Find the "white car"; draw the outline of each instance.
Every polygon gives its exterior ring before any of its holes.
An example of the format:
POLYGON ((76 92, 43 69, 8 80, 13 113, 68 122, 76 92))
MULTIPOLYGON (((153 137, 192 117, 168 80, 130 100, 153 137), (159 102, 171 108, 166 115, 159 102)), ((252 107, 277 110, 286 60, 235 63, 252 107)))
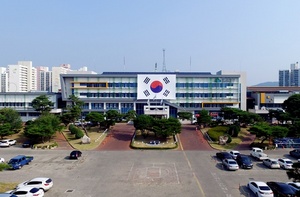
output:
POLYGON ((0 158, 0 163, 5 163, 5 159, 4 158, 0 158))
POLYGON ((250 190, 258 197, 274 197, 273 192, 269 186, 264 182, 258 181, 249 181, 249 183, 247 185, 250 190))
POLYGON ((292 169, 293 162, 289 159, 285 158, 281 158, 277 160, 279 161, 278 162, 281 168, 286 169, 292 169))
POLYGON ((228 152, 230 153, 230 154, 233 158, 234 159, 238 158, 237 157, 240 153, 241 152, 234 150, 232 150, 228 152))
POLYGON ((0 147, 9 147, 10 145, 8 140, 1 140, 0 143, 0 147))
POLYGON ((222 162, 223 166, 228 170, 237 170, 239 169, 239 165, 237 163, 234 159, 224 159, 222 162))
POLYGON ((280 167, 279 163, 277 159, 268 158, 268 159, 263 160, 263 164, 268 167, 272 169, 279 169, 280 167))
POLYGON ((53 182, 51 178, 39 177, 37 178, 31 179, 19 184, 16 188, 18 189, 23 187, 28 186, 42 189, 43 191, 47 191, 53 186, 53 182))
POLYGON ((15 145, 16 144, 16 140, 11 139, 7 139, 9 144, 11 145, 15 145))
POLYGON ((300 190, 300 183, 298 182, 288 182, 285 184, 287 184, 295 191, 296 191, 300 190))
POLYGON ((5 193, 13 194, 19 197, 43 197, 44 195, 44 191, 41 189, 33 187, 28 186, 24 186, 24 187, 17 189, 9 191, 8 191, 5 193))

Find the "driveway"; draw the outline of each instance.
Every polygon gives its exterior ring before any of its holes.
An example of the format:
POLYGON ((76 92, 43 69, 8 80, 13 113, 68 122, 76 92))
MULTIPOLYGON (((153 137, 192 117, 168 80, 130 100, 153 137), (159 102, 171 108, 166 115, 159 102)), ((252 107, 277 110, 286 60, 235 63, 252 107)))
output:
POLYGON ((181 144, 180 149, 185 150, 213 150, 205 138, 200 130, 196 130, 196 126, 195 125, 191 125, 187 124, 186 125, 182 125, 182 127, 181 134, 179 134, 180 144, 181 144))

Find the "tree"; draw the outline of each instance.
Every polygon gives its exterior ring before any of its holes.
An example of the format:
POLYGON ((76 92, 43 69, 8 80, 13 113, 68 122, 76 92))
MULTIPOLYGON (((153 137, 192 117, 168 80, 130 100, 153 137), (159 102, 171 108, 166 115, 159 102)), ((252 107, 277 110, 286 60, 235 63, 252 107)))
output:
POLYGON ((81 117, 82 107, 84 104, 84 102, 79 99, 79 98, 74 95, 70 95, 69 98, 70 101, 71 99, 71 104, 67 106, 67 110, 66 114, 63 115, 63 119, 66 120, 70 120, 72 123, 81 117))
POLYGON ((168 118, 170 119, 155 119, 154 122, 153 128, 153 132, 155 132, 155 134, 163 137, 166 138, 169 136, 174 135, 181 132, 181 124, 178 119, 172 118, 168 118))
POLYGON ((203 109, 203 111, 202 109, 199 113, 199 116, 197 118, 197 122, 199 125, 203 125, 205 126, 211 122, 212 117, 210 116, 208 111, 203 109))
POLYGON ((2 140, 4 136, 6 136, 14 134, 14 132, 10 130, 10 125, 7 123, 3 123, 5 124, 0 125, 0 136, 2 140))
POLYGON ((52 114, 46 114, 42 115, 31 123, 25 127, 24 133, 27 137, 35 139, 39 139, 43 142, 46 140, 50 140, 51 138, 56 132, 61 130, 62 128, 63 127, 59 124, 61 123, 58 117, 52 114))
POLYGON ((150 116, 142 114, 142 115, 137 116, 134 120, 134 126, 136 130, 141 130, 142 133, 144 137, 147 137, 149 129, 150 130, 152 130, 153 121, 154 121, 152 116, 150 116))
POLYGON ((293 182, 299 182, 300 180, 300 162, 296 162, 291 166, 294 167, 286 172, 289 179, 292 179, 293 182))
POLYGON ((92 125, 97 125, 102 122, 104 121, 104 115, 100 113, 96 112, 90 112, 90 113, 86 115, 85 120, 87 121, 91 121, 92 125))
POLYGON ((11 108, 4 108, 0 110, 0 125, 7 124, 9 124, 10 128, 8 129, 14 133, 15 133, 19 132, 22 127, 22 121, 20 116, 18 112, 15 110, 11 108))
POLYGON ((179 119, 183 120, 187 119, 185 120, 191 120, 193 115, 192 114, 191 112, 178 112, 177 115, 179 118, 179 119))
POLYGON ((41 95, 37 97, 32 101, 32 104, 31 102, 33 108, 37 111, 43 113, 48 113, 53 109, 54 103, 49 100, 49 99, 50 98, 45 95, 41 95))
POLYGON ((134 120, 135 119, 137 115, 136 111, 132 110, 130 110, 126 113, 125 117, 126 115, 127 120, 134 120))
POLYGON ((295 94, 291 96, 288 99, 283 102, 282 106, 284 110, 290 114, 290 116, 299 120, 300 116, 300 94, 295 94))

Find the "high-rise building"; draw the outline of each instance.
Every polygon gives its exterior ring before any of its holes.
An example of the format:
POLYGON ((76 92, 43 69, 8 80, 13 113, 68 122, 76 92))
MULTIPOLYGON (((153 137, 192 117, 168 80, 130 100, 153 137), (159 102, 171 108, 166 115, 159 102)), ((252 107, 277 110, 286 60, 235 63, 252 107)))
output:
POLYGON ((66 74, 70 69, 70 65, 68 64, 63 64, 59 67, 52 67, 52 92, 59 92, 61 91, 61 87, 60 76, 62 74, 66 74))
POLYGON ((279 86, 284 87, 286 87, 290 86, 290 71, 288 70, 279 70, 279 86))
POLYGON ((30 61, 19 61, 17 65, 8 65, 8 92, 21 92, 36 91, 37 89, 37 72, 36 68, 32 67, 32 62, 30 61))
POLYGON ((37 67, 37 90, 39 91, 43 91, 52 92, 52 72, 51 70, 50 72, 48 67, 44 67, 40 66, 41 67, 37 67))
POLYGON ((0 92, 7 92, 8 88, 8 76, 7 69, 4 67, 0 67, 0 77, 1 75, 0 84, 0 92))

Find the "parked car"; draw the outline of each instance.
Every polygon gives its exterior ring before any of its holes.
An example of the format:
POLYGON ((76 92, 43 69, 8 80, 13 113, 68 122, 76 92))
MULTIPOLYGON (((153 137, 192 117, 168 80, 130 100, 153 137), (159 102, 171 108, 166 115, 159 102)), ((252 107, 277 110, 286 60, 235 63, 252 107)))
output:
POLYGON ((257 160, 260 160, 261 161, 268 158, 268 155, 264 153, 262 149, 261 148, 253 147, 250 153, 250 157, 251 156, 257 160))
POLYGON ((258 181, 249 181, 247 185, 248 188, 258 197, 274 197, 273 192, 269 186, 264 182, 258 181))
POLYGON ((0 147, 10 147, 9 141, 7 140, 1 140, 0 143, 0 147))
POLYGON ((35 187, 44 190, 42 191, 47 191, 53 186, 53 182, 51 178, 41 177, 37 177, 39 178, 33 178, 35 179, 28 180, 19 184, 18 184, 16 188, 18 189, 25 186, 35 187))
POLYGON ((68 158, 73 159, 78 159, 80 156, 81 158, 82 152, 78 150, 74 150, 70 153, 70 157, 68 158))
POLYGON ((270 181, 272 182, 267 182, 267 184, 272 190, 274 194, 274 196, 291 197, 297 197, 294 190, 287 184, 282 182, 274 182, 270 181))
POLYGON ((229 151, 229 152, 234 160, 235 159, 237 158, 237 157, 240 153, 241 152, 234 150, 233 150, 229 151))
POLYGON ((286 169, 292 169, 293 162, 289 159, 285 158, 281 158, 277 160, 279 161, 278 162, 281 168, 286 169))
POLYGON ((239 167, 237 163, 234 159, 224 159, 222 162, 223 166, 228 170, 238 170, 239 168, 239 167))
POLYGON ((23 186, 25 187, 22 187, 18 189, 8 191, 5 193, 13 194, 19 197, 43 197, 44 195, 44 191, 41 189, 33 187, 27 186, 23 186))
POLYGON ((16 140, 11 139, 7 139, 9 144, 11 145, 11 146, 16 144, 16 140))
POLYGON ((17 170, 15 169, 20 169, 25 165, 29 164, 33 159, 33 157, 31 156, 19 155, 14 157, 8 162, 8 163, 10 167, 10 169, 17 170))
POLYGON ((4 158, 0 158, 0 163, 5 163, 5 159, 4 158))
POLYGON ((31 148, 34 144, 32 141, 28 140, 26 141, 22 144, 23 149, 24 148, 31 148))
POLYGON ((224 159, 233 159, 233 158, 229 152, 221 151, 223 152, 218 152, 216 153, 216 157, 222 161, 224 159))
POLYGON ((296 191, 300 190, 300 183, 298 182, 288 182, 285 184, 287 184, 295 191, 296 191))
POLYGON ((297 159, 300 159, 300 149, 295 149, 289 152, 290 156, 291 156, 297 159))
POLYGON ((279 163, 277 159, 268 158, 268 159, 263 160, 263 164, 268 167, 272 169, 279 169, 280 167, 279 163))
POLYGON ((247 169, 251 169, 253 168, 253 164, 252 161, 249 156, 240 154, 236 157, 236 160, 240 168, 247 169))

